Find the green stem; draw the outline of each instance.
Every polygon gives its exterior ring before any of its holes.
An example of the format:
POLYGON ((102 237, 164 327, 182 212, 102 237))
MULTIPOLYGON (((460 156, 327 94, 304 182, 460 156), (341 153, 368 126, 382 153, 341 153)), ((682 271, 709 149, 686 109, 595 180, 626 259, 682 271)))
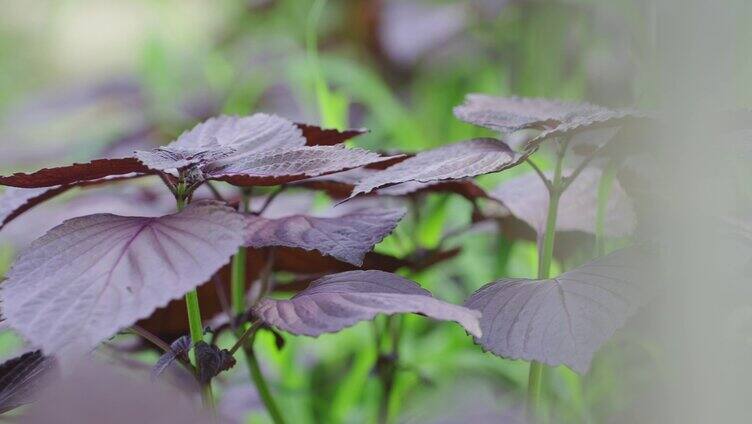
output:
MULTIPOLYGON (((193 346, 200 341, 203 341, 203 328, 198 295, 197 290, 193 289, 185 295, 190 335, 193 346)), ((215 405, 211 386, 211 382, 202 387, 202 397, 203 405, 209 409, 213 409, 215 405)), ((178 184, 176 200, 178 213, 186 207, 185 184, 182 182, 178 184)), ((196 360, 195 355, 191 350, 191 361, 198 371, 200 365, 196 360)))
MULTIPOLYGON (((236 337, 243 350, 250 376, 267 411, 275 424, 284 424, 285 421, 280 411, 264 377, 253 349, 253 343, 255 339, 255 331, 246 324, 236 330, 236 337), (245 338, 250 338, 249 342, 244 342, 245 338)), ((231 273, 231 292, 233 311, 236 315, 243 314, 246 308, 246 292, 247 258, 245 248, 240 248, 233 258, 231 273)), ((249 212, 249 202, 250 196, 248 192, 244 192, 241 208, 243 212, 249 212)), ((237 349, 238 343, 233 349, 237 349)))
MULTIPOLYGON (((562 173, 562 166, 564 154, 564 147, 558 155, 553 179, 549 191, 549 200, 545 230, 539 250, 538 279, 546 279, 550 277, 550 271, 553 255, 559 201, 563 190, 562 173)), ((528 421, 532 423, 537 422, 539 414, 538 413, 542 383, 544 365, 533 360, 530 365, 527 396, 527 409, 528 421)))
POLYGON ((261 369, 251 345, 244 344, 243 348, 246 359, 246 361, 251 377, 266 408, 272 420, 276 424, 284 424, 285 421, 272 395, 261 369))
MULTIPOLYGON (((240 247, 232 259, 231 280, 231 296, 233 312, 236 316, 245 313, 246 304, 245 300, 246 292, 247 258, 247 251, 245 247, 240 247)), ((250 202, 250 194, 245 190, 242 195, 241 211, 245 213, 249 212, 250 202)))
POLYGON ((596 220, 595 231, 596 257, 604 256, 606 252, 605 239, 605 222, 607 205, 611 192, 617 169, 614 163, 610 161, 603 171, 600 179, 597 194, 597 199, 596 220))
MULTIPOLYGON (((399 350, 403 327, 403 317, 398 314, 393 316, 388 316, 385 323, 384 332, 391 336, 391 352, 382 365, 383 369, 380 369, 379 375, 382 385, 382 396, 380 400, 378 422, 380 424, 384 424, 388 423, 391 404, 399 366, 399 350)), ((381 355, 378 343, 381 337, 377 337, 377 354, 381 355)))
POLYGON ((539 402, 540 400, 541 387, 544 365, 536 361, 532 361, 530 364, 527 394, 527 407, 528 421, 530 424, 537 422, 539 402))

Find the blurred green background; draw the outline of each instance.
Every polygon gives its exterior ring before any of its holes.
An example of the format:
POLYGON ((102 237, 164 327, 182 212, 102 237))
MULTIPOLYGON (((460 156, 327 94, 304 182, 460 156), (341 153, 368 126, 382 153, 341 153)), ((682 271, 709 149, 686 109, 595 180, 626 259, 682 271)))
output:
MULTIPOLYGON (((367 127, 372 131, 352 144, 378 150, 414 151, 491 133, 457 121, 451 111, 469 92, 588 100, 610 106, 634 105, 644 98, 639 70, 648 60, 652 40, 650 1, 544 0, 393 1, 381 0, 147 0, 52 1, 0 0, 0 167, 4 172, 124 152, 143 146, 164 143, 201 120, 220 113, 242 115, 260 111, 333 127, 367 127)), ((526 384, 528 364, 485 355, 458 326, 435 324, 419 317, 406 317, 400 353, 402 366, 389 410, 393 423, 513 422, 526 384)), ((376 357, 371 324, 362 324, 338 334, 313 339, 288 337, 286 346, 278 352, 270 335, 261 336, 264 363, 289 423, 361 423, 375 420, 380 390, 372 371, 376 357)), ((600 354, 592 372, 582 379, 563 367, 546 374, 548 414, 557 422, 631 422, 618 416, 626 402, 621 389, 644 374, 624 371, 635 358, 624 354, 617 338, 600 354)), ((412 277, 444 299, 459 303, 476 288, 501 276, 533 276, 537 260, 533 242, 510 242, 494 234, 467 234, 453 243, 463 247, 460 257, 412 277)), ((420 207, 421 225, 407 222, 377 249, 397 254, 434 246, 446 230, 463 226, 470 221, 471 205, 462 198, 430 195, 420 207)), ((243 372, 226 377, 222 409, 242 422, 269 422, 243 372)), ((529 168, 521 167, 479 180, 486 187, 529 168)), ((6 242, 0 253, 0 270, 6 267, 14 251, 6 242)), ((7 351, 18 344, 6 333, 1 342, 7 351)))

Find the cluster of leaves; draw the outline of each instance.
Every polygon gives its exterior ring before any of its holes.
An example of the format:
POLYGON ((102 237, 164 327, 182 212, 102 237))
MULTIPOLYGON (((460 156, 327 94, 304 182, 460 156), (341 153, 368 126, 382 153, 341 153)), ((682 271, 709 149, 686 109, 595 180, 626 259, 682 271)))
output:
MULTIPOLYGON (((453 256, 440 248, 401 259, 370 251, 397 227, 406 210, 348 206, 356 196, 414 197, 427 192, 452 192, 472 201, 479 220, 514 222, 540 241, 545 237, 548 204, 556 196, 557 231, 589 233, 596 231, 597 188, 602 172, 596 168, 623 127, 643 117, 638 112, 548 100, 471 95, 454 112, 460 119, 501 132, 504 137, 523 130, 532 133, 525 142, 513 147, 497 138, 471 139, 411 155, 389 156, 340 145, 364 130, 335 131, 292 122, 276 116, 258 114, 243 118, 222 116, 201 123, 166 146, 115 159, 104 159, 0 177, 0 184, 11 186, 0 199, 0 225, 5 225, 30 208, 74 187, 96 185, 157 174, 176 199, 179 211, 165 215, 142 217, 96 214, 69 219, 28 246, 18 256, 0 290, 1 311, 6 323, 37 349, 33 365, 21 356, 3 365, 0 378, 13 380, 2 407, 6 411, 29 397, 14 386, 23 386, 58 355, 88 351, 137 321, 150 332, 169 303, 196 289, 215 289, 207 281, 218 278, 220 288, 227 281, 225 264, 241 249, 248 248, 251 280, 261 280, 253 306, 240 317, 229 314, 229 326, 238 331, 253 322, 246 332, 267 328, 310 337, 335 332, 383 314, 417 313, 437 320, 458 322, 485 349, 501 357, 568 366, 581 374, 587 371, 594 354, 649 296, 645 278, 635 266, 645 258, 639 249, 630 248, 607 255, 549 280, 503 279, 485 285, 460 306, 437 299, 414 282, 394 273, 400 269, 420 269, 453 256), (238 188, 227 191, 234 196, 259 186, 299 187, 324 191, 336 198, 350 200, 333 216, 291 214, 275 217, 265 213, 275 193, 259 211, 248 211, 225 198, 210 181, 221 181, 238 188), (544 145, 556 146, 559 165, 568 149, 578 147, 587 155, 573 170, 531 174, 510 180, 488 193, 471 179, 481 175, 499 172, 526 162, 544 145), (291 299, 265 297, 275 290, 263 281, 276 271, 290 271, 302 278, 282 289, 297 292, 291 299), (197 190, 205 185, 214 191, 215 200, 198 199, 197 190), (498 206, 492 212, 479 207, 481 202, 498 206)), ((193 371, 202 385, 234 365, 233 351, 182 336, 168 347, 151 374, 156 378, 176 360, 190 367, 188 353, 192 350, 198 365, 193 371)), ((635 218, 626 194, 617 183, 605 208, 607 234, 620 237, 633 232, 635 218)), ((186 334, 184 322, 178 334, 154 331, 160 339, 186 334)))

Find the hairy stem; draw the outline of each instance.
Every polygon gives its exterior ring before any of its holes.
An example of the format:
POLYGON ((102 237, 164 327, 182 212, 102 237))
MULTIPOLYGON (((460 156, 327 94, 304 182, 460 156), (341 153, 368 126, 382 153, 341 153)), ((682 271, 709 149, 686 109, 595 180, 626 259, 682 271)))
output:
POLYGON ((605 222, 607 205, 611 192, 617 169, 614 163, 610 161, 602 173, 599 183, 597 194, 597 201, 596 218, 595 231, 596 257, 604 256, 606 252, 605 237, 605 222))
MULTIPOLYGON (((565 146, 559 153, 556 163, 553 180, 549 192, 549 201, 546 221, 546 225, 539 248, 538 279, 546 279, 550 277, 550 270, 552 261, 559 201, 563 190, 562 173, 562 166, 565 149, 565 146)), ((538 419, 538 410, 540 399, 544 366, 536 361, 532 361, 530 365, 527 396, 527 409, 528 421, 535 423, 538 419)))
MULTIPOLYGON (((253 344, 258 324, 250 325, 246 323, 235 329, 237 341, 232 350, 233 354, 240 347, 243 351, 251 378, 267 411, 275 424, 284 424, 285 422, 265 379, 253 349, 253 344)), ((236 316, 244 314, 246 309, 246 279, 247 271, 246 260, 246 249, 241 247, 233 258, 231 273, 231 300, 233 311, 236 316)), ((248 213, 250 194, 244 191, 241 211, 248 213)))

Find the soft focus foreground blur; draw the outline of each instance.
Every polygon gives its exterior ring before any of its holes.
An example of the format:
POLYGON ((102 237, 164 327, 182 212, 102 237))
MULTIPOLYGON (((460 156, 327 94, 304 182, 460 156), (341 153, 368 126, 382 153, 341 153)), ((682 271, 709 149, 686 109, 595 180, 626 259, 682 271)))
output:
MULTIPOLYGON (((490 133, 456 120, 451 111, 469 93, 547 97, 660 110, 675 122, 675 130, 656 136, 649 165, 634 165, 663 199, 644 212, 640 233, 667 241, 663 279, 655 279, 664 295, 601 350, 589 374, 580 378, 564 366, 546 372, 546 417, 553 423, 710 422, 751 422, 745 401, 752 370, 748 364, 752 300, 746 284, 750 244, 732 245, 718 236, 718 226, 748 219, 750 206, 748 134, 718 135, 728 112, 751 105, 749 50, 752 32, 745 24, 752 11, 746 1, 671 0, 445 1, 397 0, 289 0, 39 1, 5 0, 0 3, 0 165, 1 174, 128 152, 165 143, 202 119, 222 113, 244 115, 259 111, 334 127, 367 127, 372 131, 351 143, 377 150, 419 150, 490 133)), ((391 406, 395 423, 519 422, 520 403, 527 383, 527 364, 486 355, 458 328, 434 327, 417 317, 406 317, 401 355, 405 368, 396 382, 391 406)), ((379 388, 372 375, 375 356, 370 325, 362 323, 351 330, 314 339, 286 337, 285 349, 278 351, 272 336, 262 333, 258 349, 289 422, 368 422, 378 407, 379 388)), ((443 298, 459 303, 484 283, 504 276, 534 277, 536 268, 536 244, 479 232, 462 235, 460 256, 412 278, 443 298)), ((136 194, 119 190, 90 205, 84 201, 51 211, 32 210, 0 232, 0 273, 18 250, 65 218, 99 212, 147 214, 126 199, 136 194)), ((444 234, 468 224, 471 208, 463 199, 431 194, 425 200, 423 224, 407 242, 417 247, 433 248, 444 234)), ((235 370, 221 389, 220 413, 241 422, 267 422, 266 414, 243 370, 235 370)), ((529 170, 522 167, 478 179, 487 189, 529 170)), ((9 357, 21 343, 6 332, 0 337, 0 350, 9 357)), ((398 253, 405 241, 391 238, 378 248, 383 252, 398 253)), ((321 196, 309 201, 322 210, 329 200, 321 196)), ((155 356, 147 353, 138 358, 152 364, 155 356)))

